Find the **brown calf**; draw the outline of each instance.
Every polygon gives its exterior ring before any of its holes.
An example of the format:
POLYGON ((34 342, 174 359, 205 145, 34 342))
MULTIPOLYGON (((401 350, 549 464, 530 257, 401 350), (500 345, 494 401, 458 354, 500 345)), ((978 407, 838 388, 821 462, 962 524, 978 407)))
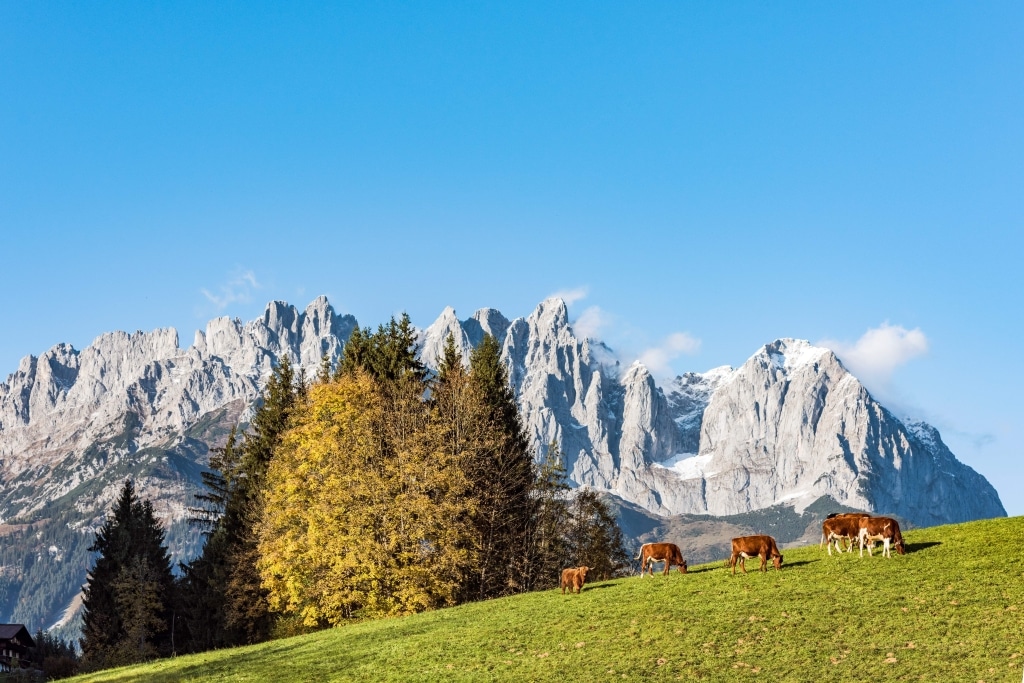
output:
POLYGON ((900 555, 905 554, 904 543, 898 523, 895 519, 888 517, 867 517, 861 519, 859 531, 860 554, 862 558, 864 546, 868 546, 869 556, 873 555, 869 541, 881 540, 883 544, 883 557, 891 557, 890 544, 894 545, 900 555))
POLYGON ((779 551, 774 538, 766 535, 757 535, 753 536, 741 537, 732 539, 732 553, 729 563, 735 575, 735 567, 738 559, 741 568, 745 574, 745 558, 759 557, 761 561, 760 567, 761 571, 766 572, 768 558, 771 557, 776 570, 780 570, 782 565, 783 557, 779 551))
POLYGON ((586 565, 576 568, 567 568, 562 571, 561 580, 561 591, 564 596, 567 586, 571 595, 575 591, 578 595, 581 591, 589 569, 586 565))
POLYGON ((649 568, 653 578, 653 563, 661 561, 665 563, 663 574, 668 575, 672 565, 678 566, 680 572, 685 574, 687 570, 687 564, 678 546, 672 543, 647 543, 642 546, 636 559, 641 561, 641 578, 649 568))

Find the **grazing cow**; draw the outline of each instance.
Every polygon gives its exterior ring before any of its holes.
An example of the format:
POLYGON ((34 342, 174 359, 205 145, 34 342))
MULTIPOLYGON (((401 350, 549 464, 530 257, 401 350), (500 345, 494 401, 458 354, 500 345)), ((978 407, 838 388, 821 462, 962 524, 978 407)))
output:
POLYGON ((895 519, 888 517, 867 517, 860 520, 859 540, 860 546, 860 556, 863 556, 864 546, 868 547, 870 557, 872 553, 871 542, 878 540, 883 541, 883 557, 891 557, 890 544, 894 545, 900 555, 905 554, 904 543, 898 523, 895 519))
POLYGON ((849 546, 846 552, 852 552, 853 540, 858 537, 860 528, 859 522, 861 518, 870 516, 866 513, 833 513, 822 523, 822 535, 821 544, 829 543, 828 551, 831 556, 833 540, 837 552, 842 552, 839 543, 841 538, 845 546, 847 540, 849 540, 849 546))
POLYGON ((571 595, 575 591, 578 595, 581 591, 589 569, 586 565, 576 568, 567 568, 562 571, 561 580, 561 591, 564 596, 567 586, 571 595))
POLYGON ((741 568, 745 574, 745 558, 759 557, 761 561, 760 570, 766 572, 769 555, 776 570, 780 570, 784 558, 778 549, 775 538, 765 535, 752 536, 742 537, 732 539, 732 553, 728 564, 732 567, 735 576, 735 567, 738 559, 741 568))
POLYGON ((641 578, 649 568, 653 578, 653 562, 665 561, 663 574, 668 576, 671 565, 676 565, 684 575, 687 571, 687 564, 678 546, 672 543, 647 543, 642 546, 638 555, 635 559, 641 560, 641 578))

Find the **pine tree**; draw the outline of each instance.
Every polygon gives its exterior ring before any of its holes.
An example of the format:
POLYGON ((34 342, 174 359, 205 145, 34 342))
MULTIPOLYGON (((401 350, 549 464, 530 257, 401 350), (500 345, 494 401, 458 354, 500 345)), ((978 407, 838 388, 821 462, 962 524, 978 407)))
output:
POLYGON ((629 565, 629 556, 624 547, 622 534, 614 516, 606 504, 593 490, 582 490, 575 495, 570 506, 571 521, 568 538, 571 566, 587 565, 595 578, 607 579, 618 574, 629 565))
POLYGON ((32 651, 32 661, 41 666, 45 680, 55 680, 72 676, 78 671, 79 657, 73 646, 57 636, 53 636, 40 628, 33 637, 36 646, 32 651))
POLYGON ((186 630, 181 641, 183 650, 196 651, 262 641, 270 637, 276 619, 269 609, 256 565, 258 537, 256 527, 262 514, 262 498, 268 466, 289 423, 291 412, 305 390, 298 382, 288 356, 283 356, 262 392, 259 406, 251 421, 250 429, 239 441, 233 429, 224 448, 213 453, 210 462, 212 471, 202 474, 208 491, 199 496, 200 506, 192 510, 194 520, 208 536, 200 557, 183 566, 179 605, 186 630))
POLYGON ((479 557, 478 570, 466 585, 468 599, 481 599, 505 595, 526 590, 530 582, 529 553, 529 532, 535 506, 533 494, 535 468, 528 438, 520 418, 514 394, 509 384, 506 370, 500 359, 500 345, 491 335, 486 335, 471 355, 469 379, 474 402, 474 429, 480 442, 472 461, 465 464, 477 508, 473 516, 475 531, 475 548, 479 557))
POLYGON ((534 489, 534 518, 530 526, 529 580, 527 589, 536 590, 550 588, 558 585, 561 570, 567 566, 566 561, 570 554, 570 544, 567 534, 570 528, 569 487, 562 454, 557 441, 553 439, 547 449, 546 456, 539 468, 534 489))
POLYGON ((265 485, 267 469, 289 423, 291 412, 299 397, 295 374, 288 357, 284 355, 270 377, 262 395, 262 404, 253 417, 250 431, 246 434, 234 487, 227 502, 222 520, 225 533, 225 624, 234 632, 244 634, 244 642, 260 642, 270 637, 275 619, 270 610, 256 565, 258 558, 258 537, 257 526, 262 515, 262 495, 265 485))
POLYGON ((228 628, 226 621, 226 599, 228 535, 223 518, 229 499, 236 488, 241 454, 238 444, 236 427, 231 429, 224 447, 211 449, 210 470, 200 473, 207 491, 196 496, 201 505, 189 509, 191 524, 202 531, 206 540, 200 555, 187 564, 181 565, 182 575, 180 580, 176 608, 179 617, 174 625, 183 627, 176 639, 177 650, 185 652, 199 652, 244 642, 243 634, 228 628))
POLYGON ((132 481, 126 480, 110 515, 98 532, 90 551, 99 553, 84 588, 83 636, 81 643, 84 667, 90 669, 145 660, 170 651, 170 612, 173 584, 169 555, 164 545, 164 533, 156 519, 150 502, 137 499, 132 481))
POLYGON ((113 585, 116 606, 122 621, 124 636, 115 648, 113 661, 128 663, 153 659, 160 654, 153 640, 154 636, 168 630, 168 622, 164 613, 166 591, 161 590, 161 579, 158 569, 149 565, 148 558, 137 556, 127 565, 121 568, 113 585))
POLYGON ((349 373, 360 368, 383 382, 385 387, 408 375, 416 381, 423 382, 427 374, 426 368, 419 359, 419 348, 416 332, 408 315, 404 313, 397 321, 393 316, 387 325, 379 325, 376 334, 368 328, 354 330, 344 350, 343 356, 338 368, 338 375, 349 373))

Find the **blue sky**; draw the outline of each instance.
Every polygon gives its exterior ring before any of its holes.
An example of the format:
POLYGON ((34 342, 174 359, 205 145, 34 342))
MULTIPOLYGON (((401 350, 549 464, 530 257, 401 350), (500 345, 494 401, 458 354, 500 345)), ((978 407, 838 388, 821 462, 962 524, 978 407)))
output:
POLYGON ((1024 330, 1024 5, 1016 3, 900 5, 713 3, 557 3, 376 3, 358 4, 164 3, 2 3, 0 9, 0 252, 4 277, 0 377, 61 340, 82 348, 103 331, 177 327, 185 346, 211 316, 256 317, 271 298, 303 306, 320 293, 366 326, 404 309, 422 326, 451 304, 464 318, 483 305, 526 316, 548 294, 566 293, 573 318, 623 353, 675 373, 741 363, 765 343, 786 336, 833 344, 887 405, 932 421, 959 458, 991 479, 1011 515, 1024 513, 1021 340, 1024 330))

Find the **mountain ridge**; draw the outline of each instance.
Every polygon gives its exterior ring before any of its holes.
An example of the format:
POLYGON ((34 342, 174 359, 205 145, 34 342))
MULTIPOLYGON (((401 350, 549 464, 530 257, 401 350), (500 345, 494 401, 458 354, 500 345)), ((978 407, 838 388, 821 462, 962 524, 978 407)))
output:
MULTIPOLYGON (((575 337, 564 300, 547 298, 527 316, 509 320, 496 309, 481 309, 462 321, 450 306, 430 325, 420 330, 421 358, 434 368, 446 337, 452 334, 467 363, 470 350, 488 333, 498 339, 530 440, 541 458, 552 439, 560 443, 572 486, 599 490, 655 515, 736 515, 786 504, 798 511, 826 495, 840 505, 893 513, 920 526, 1006 514, 993 487, 981 476, 956 459, 933 427, 922 423, 904 424, 878 403, 832 352, 801 340, 779 339, 764 345, 738 368, 719 367, 704 373, 686 373, 661 386, 642 363, 624 366, 600 340, 575 337)), ((62 527, 84 534, 99 525, 125 475, 135 478, 140 495, 152 499, 176 560, 188 559, 201 541, 185 522, 186 509, 201 486, 199 475, 211 448, 222 444, 230 427, 247 418, 274 364, 286 354, 312 378, 324 357, 336 362, 357 320, 337 313, 323 295, 301 310, 282 301, 269 302, 262 316, 246 323, 225 316, 211 320, 183 350, 175 329, 104 333, 82 351, 61 343, 38 356, 26 356, 0 389, 0 522, 42 525, 35 531, 59 546, 60 559, 41 553, 37 564, 65 563, 62 572, 83 576, 88 559, 82 544, 69 540, 62 527)), ((54 619, 72 597, 66 594, 29 615, 17 606, 33 569, 0 575, 0 615, 54 619)), ((16 557, 0 556, 5 568, 15 565, 16 557)))

